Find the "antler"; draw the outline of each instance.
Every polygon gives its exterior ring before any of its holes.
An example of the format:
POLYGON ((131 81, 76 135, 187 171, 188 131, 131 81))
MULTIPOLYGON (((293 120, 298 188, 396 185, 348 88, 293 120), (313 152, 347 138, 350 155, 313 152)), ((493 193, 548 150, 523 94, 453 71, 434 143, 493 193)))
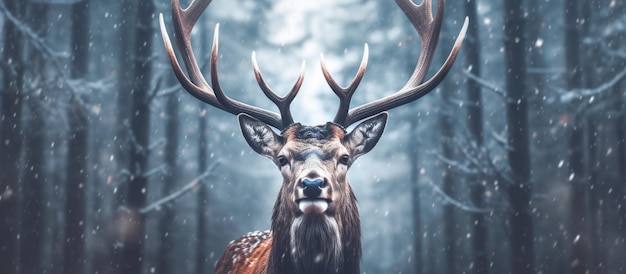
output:
MULTIPOLYGON (((357 87, 362 79, 366 69, 368 60, 369 50, 366 43, 364 46, 364 51, 361 63, 357 72, 357 73, 349 85, 345 88, 341 87, 332 77, 329 72, 326 66, 324 57, 321 54, 321 63, 322 71, 327 82, 335 94, 339 97, 340 101, 339 108, 334 119, 334 122, 343 125, 346 120, 348 113, 350 101, 357 87)), ((346 127, 349 125, 345 125, 346 127)))
POLYGON ((192 95, 202 101, 215 107, 236 115, 244 113, 254 117, 278 129, 283 129, 294 122, 289 108, 302 84, 304 73, 303 68, 292 90, 284 97, 280 97, 269 88, 263 79, 257 65, 255 54, 252 54, 253 69, 258 83, 266 96, 278 106, 280 115, 270 111, 246 104, 232 99, 224 94, 219 83, 217 68, 219 29, 219 24, 215 29, 211 57, 211 87, 207 82, 200 70, 191 45, 191 30, 204 10, 210 4, 211 0, 193 0, 186 9, 181 8, 179 0, 172 0, 172 17, 174 25, 175 38, 189 76, 184 73, 175 54, 167 32, 162 13, 159 18, 161 31, 166 50, 175 74, 184 89, 192 95))
POLYGON ((405 85, 399 90, 388 96, 348 110, 351 98, 365 71, 368 50, 366 44, 363 58, 357 74, 347 88, 340 87, 328 72, 322 56, 321 63, 324 76, 331 88, 340 99, 340 106, 334 122, 346 127, 360 120, 376 114, 408 103, 418 99, 434 89, 444 78, 453 65, 461 47, 468 25, 467 17, 450 53, 441 68, 429 79, 422 83, 432 60, 437 44, 443 20, 444 0, 438 0, 436 14, 433 19, 431 0, 426 0, 418 6, 410 0, 394 0, 409 19, 420 36, 421 42, 421 53, 413 73, 405 85))

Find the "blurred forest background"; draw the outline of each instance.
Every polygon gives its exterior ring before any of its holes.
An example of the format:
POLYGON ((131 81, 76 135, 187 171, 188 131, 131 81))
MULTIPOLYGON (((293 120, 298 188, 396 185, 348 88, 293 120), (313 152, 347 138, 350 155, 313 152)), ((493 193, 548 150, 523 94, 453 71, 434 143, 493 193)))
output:
MULTIPOLYGON (((435 69, 449 51, 466 15, 470 18, 470 31, 454 68, 438 89, 419 101, 392 111, 387 129, 376 150, 358 160, 348 174, 360 204, 363 235, 363 273, 626 273, 626 0, 528 0, 524 1, 448 0, 435 69)), ((235 117, 204 105, 183 91, 174 77, 158 31, 158 13, 163 13, 171 34, 170 1, 2 0, 0 4, 1 53, 0 125, 0 268, 2 273, 209 273, 229 242, 249 231, 269 229, 272 205, 282 180, 273 163, 254 153, 242 139, 235 117)), ((320 74, 319 55, 324 53, 329 66, 340 82, 347 83, 357 70, 364 42, 370 45, 370 64, 354 100, 356 105, 382 97, 401 87, 411 73, 419 53, 419 38, 394 1, 336 0, 299 1, 289 0, 215 0, 199 20, 192 34, 197 56, 207 74, 213 27, 221 23, 220 78, 227 95, 270 110, 273 105, 260 92, 251 70, 250 53, 256 51, 263 75, 273 89, 285 94, 296 79, 302 58, 307 62, 304 85, 292 108, 296 120, 309 124, 325 123, 339 104, 320 74)))

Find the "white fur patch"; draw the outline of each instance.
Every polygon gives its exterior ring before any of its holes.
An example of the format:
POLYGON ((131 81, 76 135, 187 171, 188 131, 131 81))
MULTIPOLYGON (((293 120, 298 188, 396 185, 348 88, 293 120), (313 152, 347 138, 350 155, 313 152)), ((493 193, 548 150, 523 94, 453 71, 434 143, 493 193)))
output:
POLYGON ((305 214, 310 212, 323 213, 327 210, 328 206, 328 202, 325 200, 320 199, 318 200, 301 200, 298 205, 299 208, 301 212, 305 213, 305 214))

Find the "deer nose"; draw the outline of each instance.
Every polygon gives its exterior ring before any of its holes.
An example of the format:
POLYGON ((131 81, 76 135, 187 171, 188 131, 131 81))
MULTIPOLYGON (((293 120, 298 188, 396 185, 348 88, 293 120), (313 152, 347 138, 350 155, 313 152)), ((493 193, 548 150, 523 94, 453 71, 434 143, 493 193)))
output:
POLYGON ((320 196, 324 182, 324 179, 320 178, 311 179, 309 178, 305 178, 302 180, 303 194, 309 198, 315 198, 320 196))

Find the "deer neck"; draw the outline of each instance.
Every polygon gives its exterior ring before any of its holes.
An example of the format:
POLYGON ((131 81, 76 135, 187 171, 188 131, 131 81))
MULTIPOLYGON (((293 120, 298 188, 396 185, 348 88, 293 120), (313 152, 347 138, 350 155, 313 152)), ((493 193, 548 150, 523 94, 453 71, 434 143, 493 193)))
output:
POLYGON ((356 274, 361 272, 359 266, 361 255, 361 239, 360 220, 355 196, 351 194, 349 199, 343 204, 337 208, 337 212, 331 216, 322 214, 318 215, 303 215, 294 214, 294 209, 288 209, 286 203, 281 203, 280 195, 275 205, 272 220, 272 234, 273 242, 268 265, 268 274, 287 273, 301 274, 318 273, 335 273, 356 274))

